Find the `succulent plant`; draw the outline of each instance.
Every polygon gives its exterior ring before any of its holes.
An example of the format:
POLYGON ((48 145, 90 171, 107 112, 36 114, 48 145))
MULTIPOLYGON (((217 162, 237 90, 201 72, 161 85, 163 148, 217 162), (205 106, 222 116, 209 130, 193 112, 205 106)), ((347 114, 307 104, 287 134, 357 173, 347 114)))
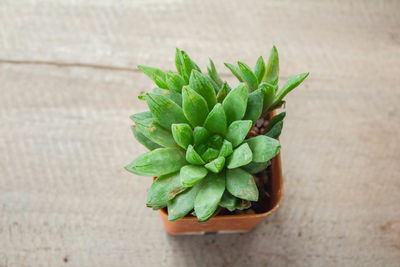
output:
POLYGON ((151 151, 140 156, 124 168, 130 172, 141 175, 158 177, 151 186, 148 192, 146 205, 154 209, 168 207, 168 220, 173 221, 178 220, 194 210, 192 214, 196 216, 200 222, 205 221, 212 217, 219 206, 230 210, 250 208, 251 201, 258 201, 259 193, 253 175, 269 165, 271 159, 279 153, 281 146, 277 138, 281 131, 285 113, 277 114, 265 127, 266 133, 249 138, 249 132, 258 120, 283 104, 285 95, 296 87, 307 77, 308 73, 292 76, 278 92, 279 62, 277 50, 273 47, 266 66, 262 57, 258 58, 254 71, 246 63, 238 62, 237 66, 230 64, 225 64, 241 82, 233 89, 218 74, 212 60, 208 69, 208 75, 202 73, 197 64, 183 51, 177 49, 175 59, 177 73, 171 71, 165 72, 157 68, 142 66, 138 67, 158 85, 153 91, 139 96, 139 99, 145 100, 150 110, 132 115, 131 119, 137 124, 131 127, 136 139, 151 151))

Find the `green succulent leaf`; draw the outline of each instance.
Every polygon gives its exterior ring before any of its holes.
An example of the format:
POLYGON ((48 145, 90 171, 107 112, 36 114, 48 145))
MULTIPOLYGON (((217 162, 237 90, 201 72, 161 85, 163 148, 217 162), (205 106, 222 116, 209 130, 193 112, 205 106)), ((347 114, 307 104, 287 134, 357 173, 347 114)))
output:
POLYGON ((224 166, 225 162, 225 158, 223 157, 218 157, 205 165, 203 166, 212 172, 217 173, 221 172, 224 166))
POLYGON ((246 112, 243 119, 250 120, 255 124, 256 122, 260 117, 262 113, 263 109, 263 105, 264 93, 266 91, 260 88, 255 91, 250 93, 248 97, 248 100, 246 112))
POLYGON ((289 78, 289 79, 283 86, 279 92, 276 96, 272 105, 272 108, 275 108, 283 99, 287 94, 295 88, 302 82, 306 79, 309 74, 310 73, 301 73, 303 74, 298 74, 289 78))
POLYGON ((256 90, 258 86, 258 82, 257 78, 249 66, 242 62, 238 62, 238 66, 247 85, 250 90, 251 91, 252 91, 256 90))
POLYGON ((237 197, 243 199, 251 201, 257 201, 259 196, 259 192, 254 180, 254 177, 246 171, 239 168, 231 169, 227 170, 226 175, 226 188, 232 195, 237 197))
POLYGON ((181 185, 180 179, 179 172, 175 173, 161 176, 156 179, 152 184, 147 194, 147 200, 146 205, 155 209, 161 208, 167 206, 167 202, 172 199, 178 194, 186 189, 181 185))
POLYGON ((270 161, 262 162, 255 162, 253 161, 246 165, 241 167, 243 169, 252 174, 255 174, 260 172, 268 167, 271 163, 270 161))
POLYGON ((218 103, 222 103, 225 98, 231 90, 231 89, 227 82, 224 82, 216 97, 218 103))
POLYGON ((176 50, 175 61, 176 68, 179 74, 184 78, 185 82, 185 84, 188 84, 189 80, 190 72, 188 75, 186 72, 185 65, 182 53, 182 51, 177 48, 176 50))
POLYGON ((228 128, 228 130, 225 136, 227 140, 231 142, 233 147, 235 147, 242 143, 249 131, 252 125, 252 121, 250 120, 237 120, 239 121, 234 121, 228 128))
POLYGON ((191 144, 193 144, 193 132, 191 128, 188 124, 182 123, 184 124, 172 124, 172 135, 176 143, 180 146, 185 149, 191 144))
POLYGON ((153 142, 160 145, 164 147, 176 147, 176 144, 172 135, 169 131, 165 129, 155 122, 154 123, 154 119, 144 119, 146 120, 136 121, 136 126, 139 131, 146 137, 153 142))
POLYGON ((201 154, 202 159, 206 162, 209 162, 217 158, 219 154, 219 150, 218 150, 214 148, 209 147, 205 152, 201 154))
POLYGON ((283 121, 280 121, 278 122, 273 126, 271 130, 268 131, 265 135, 272 138, 276 139, 279 138, 280 135, 283 127, 283 121))
POLYGON ((220 202, 219 204, 220 206, 225 208, 229 210, 230 211, 232 211, 236 209, 237 202, 238 202, 236 197, 231 194, 230 194, 228 190, 225 190, 222 197, 220 202))
POLYGON ((212 174, 214 173, 209 173, 202 183, 202 185, 195 199, 194 209, 199 222, 202 222, 207 220, 212 216, 214 212, 217 208, 225 189, 225 173, 212 174))
POLYGON ((220 103, 217 103, 208 115, 204 123, 204 127, 209 131, 212 133, 218 133, 223 135, 226 133, 227 127, 227 119, 225 114, 224 109, 220 103))
POLYGON ((189 87, 185 86, 182 91, 183 105, 183 111, 186 117, 190 123, 194 126, 202 126, 209 112, 207 103, 203 97, 195 91, 189 87))
POLYGON ((201 180, 206 176, 208 172, 207 169, 201 166, 191 165, 186 165, 181 168, 180 173, 181 182, 184 187, 190 187, 192 186, 201 180))
MULTIPOLYGON (((260 84, 260 88, 264 91, 263 110, 265 110, 271 106, 274 100, 275 96, 275 87, 277 87, 278 86, 274 86, 268 83, 263 82, 263 83, 260 84)), ((267 114, 262 114, 265 115, 267 114)))
POLYGON ((197 165, 204 165, 205 163, 203 159, 201 157, 196 151, 192 145, 189 145, 186 152, 186 161, 192 164, 197 165))
POLYGON ((248 139, 247 141, 246 141, 250 148, 252 152, 253 156, 253 161, 256 162, 265 162, 271 159, 276 156, 279 152, 281 147, 280 142, 272 138, 262 135, 248 139))
POLYGON ((200 68, 197 65, 197 64, 192 61, 186 52, 182 50, 176 49, 175 64, 179 74, 182 76, 185 81, 185 85, 189 83, 189 78, 193 69, 194 69, 200 72, 200 68))
POLYGON ((232 143, 227 140, 224 140, 220 150, 219 152, 219 156, 225 157, 226 158, 232 154, 233 152, 233 147, 232 143))
POLYGON ((273 128, 278 122, 283 121, 284 117, 285 119, 286 113, 287 112, 282 112, 278 114, 271 118, 271 119, 265 128, 266 133, 267 132, 273 128))
POLYGON ((181 94, 182 88, 185 84, 185 80, 178 74, 172 72, 168 72, 166 78, 166 83, 169 89, 174 91, 181 94))
POLYGON ((196 152, 200 155, 201 155, 206 152, 206 151, 208 148, 209 147, 205 144, 198 144, 200 145, 195 145, 196 152))
POLYGON ((229 93, 224 100, 222 104, 223 107, 225 112, 228 124, 229 125, 234 121, 242 119, 246 111, 248 98, 248 90, 246 85, 242 83, 235 88, 231 91, 229 93))
MULTIPOLYGON (((180 93, 170 90, 159 88, 154 88, 153 91, 156 94, 162 95, 170 99, 174 102, 180 106, 182 106, 182 96, 180 93)), ((145 95, 144 97, 146 97, 145 95)))
POLYGON ((275 46, 273 46, 270 53, 264 76, 262 80, 263 82, 267 82, 272 84, 276 84, 278 83, 279 75, 279 57, 278 52, 275 46))
POLYGON ((161 70, 157 68, 139 65, 138 68, 140 70, 144 73, 158 85, 156 86, 162 87, 160 88, 168 89, 168 87, 165 80, 166 78, 166 73, 161 70))
POLYGON ((265 63, 262 56, 260 56, 257 61, 256 64, 254 72, 256 77, 257 77, 258 83, 262 83, 261 82, 264 76, 265 72, 265 63))
POLYGON ((208 105, 209 110, 211 110, 217 102, 216 97, 216 92, 218 88, 214 82, 208 77, 195 70, 191 72, 189 83, 190 87, 203 97, 206 101, 208 105))
POLYGON ((210 68, 207 68, 208 73, 211 79, 216 83, 219 88, 223 85, 223 82, 216 70, 214 63, 210 58, 209 60, 210 64, 210 68))
POLYGON ((140 94, 142 95, 138 95, 138 99, 144 101, 146 100, 146 94, 140 94))
POLYGON ((187 74, 188 72, 189 76, 192 70, 197 70, 195 71, 201 72, 201 71, 199 67, 189 56, 186 52, 182 50, 182 52, 181 50, 185 62, 187 74))
POLYGON ((169 130, 171 129, 171 125, 175 123, 188 123, 186 118, 181 107, 177 104, 171 100, 164 96, 152 93, 146 93, 146 101, 152 114, 158 123, 165 128, 169 130))
POLYGON ((142 112, 134 114, 130 116, 130 119, 135 122, 153 118, 153 116, 150 111, 144 111, 146 112, 142 112))
POLYGON ((182 218, 190 212, 194 207, 194 202, 199 190, 201 187, 201 182, 199 182, 192 187, 179 194, 174 198, 172 200, 168 201, 168 220, 172 222, 182 218))
POLYGON ((253 158, 251 149, 247 143, 243 143, 243 144, 234 150, 232 154, 228 159, 227 163, 227 168, 230 169, 238 168, 239 167, 247 164, 252 161, 253 158))
POLYGON ((214 135, 212 135, 209 139, 207 143, 209 147, 210 147, 214 148, 218 150, 221 148, 223 141, 223 139, 220 135, 216 134, 214 135))
POLYGON ((194 145, 197 146, 206 142, 210 135, 209 131, 205 128, 200 126, 196 126, 198 127, 195 127, 193 132, 194 138, 194 145))
POLYGON ((132 162, 125 167, 126 170, 135 174, 145 175, 150 176, 155 176, 167 174, 175 172, 179 170, 183 166, 187 164, 185 157, 185 153, 181 149, 175 148, 159 148, 154 150, 147 153, 141 155, 132 162))
POLYGON ((241 71, 240 68, 232 64, 228 63, 224 63, 224 64, 236 77, 240 82, 244 82, 245 80, 241 71))
POLYGON ((131 128, 132 132, 137 140, 143 145, 150 150, 155 150, 153 149, 161 148, 161 146, 153 142, 142 134, 137 128, 136 126, 131 126, 131 128))

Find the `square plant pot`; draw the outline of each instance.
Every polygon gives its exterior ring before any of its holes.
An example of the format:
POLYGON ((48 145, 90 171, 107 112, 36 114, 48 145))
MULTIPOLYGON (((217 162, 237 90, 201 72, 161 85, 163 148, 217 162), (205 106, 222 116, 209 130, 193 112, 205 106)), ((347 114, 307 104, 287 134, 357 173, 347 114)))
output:
POLYGON ((269 195, 270 193, 269 203, 260 203, 265 204, 266 208, 265 212, 261 213, 237 215, 227 215, 215 216, 205 222, 198 222, 196 217, 185 217, 174 222, 170 222, 168 219, 168 214, 166 210, 162 209, 159 212, 165 229, 168 233, 176 235, 191 234, 204 234, 208 232, 227 233, 233 233, 248 232, 252 230, 278 208, 281 202, 283 194, 283 183, 282 174, 280 153, 271 160, 271 168, 272 174, 270 178, 270 188, 269 195))

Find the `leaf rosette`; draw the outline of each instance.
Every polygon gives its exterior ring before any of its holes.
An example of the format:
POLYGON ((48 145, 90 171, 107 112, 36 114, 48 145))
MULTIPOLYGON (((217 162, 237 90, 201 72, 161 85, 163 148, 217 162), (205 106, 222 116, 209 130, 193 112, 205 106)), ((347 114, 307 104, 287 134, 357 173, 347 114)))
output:
POLYGON ((148 192, 146 205, 154 209, 168 208, 168 220, 173 221, 182 218, 192 211, 200 222, 206 221, 215 214, 219 206, 230 210, 250 208, 252 202, 258 201, 259 193, 253 175, 270 165, 270 160, 280 152, 281 145, 277 139, 282 131, 284 112, 273 117, 266 126, 267 132, 249 138, 249 132, 258 120, 283 104, 285 95, 295 88, 307 77, 308 73, 293 76, 278 91, 279 61, 277 50, 273 46, 267 65, 261 56, 257 61, 254 71, 244 63, 240 62, 236 65, 224 63, 241 82, 233 88, 221 79, 211 59, 207 75, 202 73, 199 67, 184 51, 177 49, 175 59, 177 72, 165 72, 157 68, 142 66, 138 67, 158 85, 153 91, 139 96, 139 98, 146 101, 150 110, 130 116, 135 123, 131 128, 136 139, 151 151, 141 155, 125 167, 129 172, 140 175, 158 177, 151 186, 148 192))

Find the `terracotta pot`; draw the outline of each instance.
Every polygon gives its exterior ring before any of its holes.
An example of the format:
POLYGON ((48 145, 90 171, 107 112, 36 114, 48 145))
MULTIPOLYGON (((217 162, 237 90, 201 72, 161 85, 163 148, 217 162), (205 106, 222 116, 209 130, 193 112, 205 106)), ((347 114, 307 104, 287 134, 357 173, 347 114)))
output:
POLYGON ((229 232, 233 233, 240 232, 248 232, 255 228, 259 224, 269 215, 278 208, 282 199, 283 191, 283 184, 280 153, 271 161, 272 175, 270 182, 271 186, 270 199, 266 212, 262 213, 238 215, 231 215, 213 216, 209 221, 198 223, 196 217, 185 217, 174 222, 168 221, 168 213, 163 209, 160 210, 160 215, 165 228, 168 233, 176 235, 187 234, 203 234, 207 232, 229 232))

